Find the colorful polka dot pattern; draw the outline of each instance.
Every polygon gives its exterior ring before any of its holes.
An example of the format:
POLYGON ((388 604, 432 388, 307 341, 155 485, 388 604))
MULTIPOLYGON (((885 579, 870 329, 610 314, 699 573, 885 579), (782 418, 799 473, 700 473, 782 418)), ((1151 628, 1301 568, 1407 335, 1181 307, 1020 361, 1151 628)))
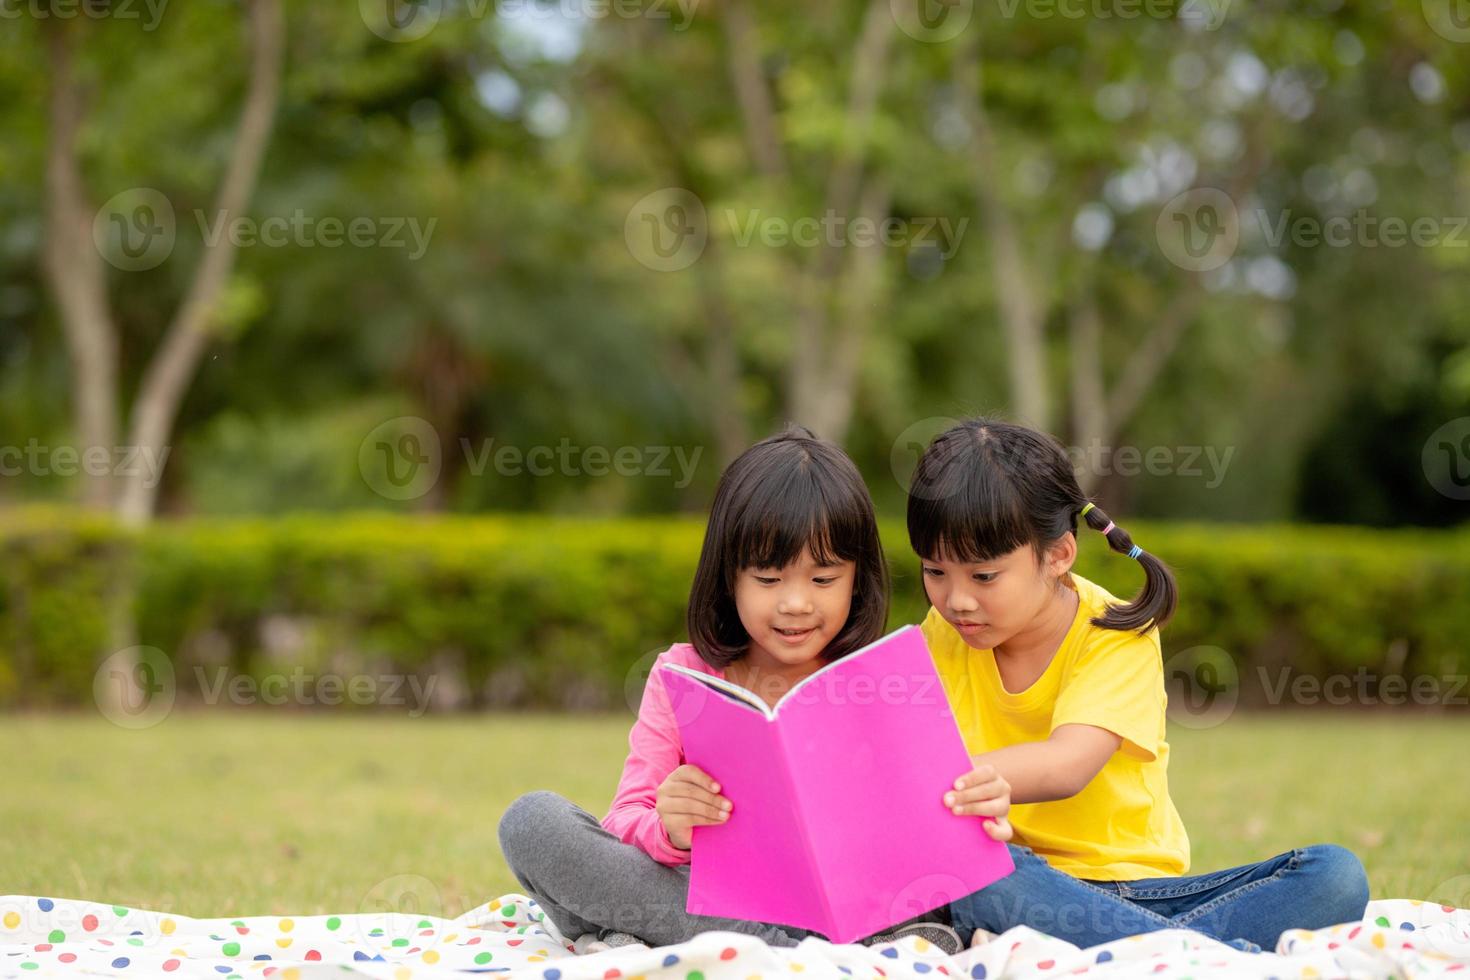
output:
POLYGON ((510 894, 452 920, 399 913, 209 919, 70 900, 14 896, 0 898, 0 980, 46 976, 195 977, 216 980, 311 980, 322 977, 360 976, 395 980, 502 973, 519 980, 803 980, 819 977, 846 980, 987 980, 1002 978, 1142 976, 1194 980, 1216 977, 1463 977, 1470 980, 1470 910, 1399 900, 1373 902, 1362 922, 1284 933, 1276 953, 1251 956, 1182 930, 1154 933, 1084 950, 1021 926, 952 958, 919 939, 873 948, 810 940, 795 949, 775 949, 749 936, 712 932, 682 945, 653 950, 629 947, 578 957, 532 899, 510 894))

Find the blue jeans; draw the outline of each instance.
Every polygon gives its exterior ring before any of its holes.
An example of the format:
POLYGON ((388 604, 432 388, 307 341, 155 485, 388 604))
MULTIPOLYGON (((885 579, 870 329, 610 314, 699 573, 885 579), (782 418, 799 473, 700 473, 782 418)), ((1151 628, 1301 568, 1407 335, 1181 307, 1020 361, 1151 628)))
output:
POLYGON ((1262 862, 1194 876, 1153 878, 1130 881, 1086 881, 1054 869, 1028 848, 1008 844, 1017 869, 1011 875, 950 905, 952 923, 966 940, 977 927, 996 933, 1023 924, 1084 948, 1146 932, 1174 928, 1193 929, 1243 950, 1274 949, 1280 934, 1290 928, 1319 928, 1362 918, 1368 899, 1368 884, 1362 864, 1352 852, 1335 845, 1316 845, 1287 852, 1262 862))

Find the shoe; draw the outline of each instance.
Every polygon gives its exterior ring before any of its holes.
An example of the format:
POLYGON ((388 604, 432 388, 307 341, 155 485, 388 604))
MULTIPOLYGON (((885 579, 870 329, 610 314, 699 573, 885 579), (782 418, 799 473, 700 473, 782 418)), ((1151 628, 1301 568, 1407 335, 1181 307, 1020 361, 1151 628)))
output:
POLYGON ((938 948, 947 956, 955 956, 963 950, 964 944, 956 931, 943 923, 933 922, 919 922, 902 926, 890 932, 879 934, 862 941, 862 945, 871 946, 894 942, 911 937, 921 938, 938 948))
POLYGON ((625 932, 609 931, 603 933, 599 940, 608 948, 615 948, 635 946, 641 946, 646 949, 650 947, 639 938, 625 932))

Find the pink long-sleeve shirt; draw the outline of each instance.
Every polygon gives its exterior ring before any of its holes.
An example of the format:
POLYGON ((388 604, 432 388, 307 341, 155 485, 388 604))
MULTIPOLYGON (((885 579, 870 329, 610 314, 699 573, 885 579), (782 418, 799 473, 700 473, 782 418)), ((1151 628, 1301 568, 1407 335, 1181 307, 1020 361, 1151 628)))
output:
POLYGON ((650 672, 637 718, 629 734, 629 754, 610 810, 600 823, 623 842, 637 846, 663 865, 688 864, 690 852, 673 845, 655 808, 657 790, 667 776, 685 762, 679 732, 672 706, 657 669, 664 663, 673 663, 723 678, 724 672, 708 665, 690 644, 680 642, 658 656, 650 672))

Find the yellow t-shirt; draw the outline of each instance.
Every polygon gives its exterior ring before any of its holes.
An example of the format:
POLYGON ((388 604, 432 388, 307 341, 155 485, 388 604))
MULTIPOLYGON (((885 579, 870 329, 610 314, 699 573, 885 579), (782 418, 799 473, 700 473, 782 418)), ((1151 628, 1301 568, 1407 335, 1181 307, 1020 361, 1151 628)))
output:
POLYGON ((1169 796, 1167 782, 1168 745, 1165 739, 1166 702, 1158 630, 1143 634, 1098 628, 1089 622, 1117 600, 1096 584, 1073 574, 1068 584, 1080 595, 1078 612, 1061 645, 1041 676, 1027 689, 1013 694, 1004 688, 991 650, 973 650, 934 608, 921 626, 970 754, 975 755, 1020 742, 1045 741, 1060 724, 1079 723, 1105 728, 1125 741, 1082 791, 1068 799, 1012 806, 1010 816, 1017 839, 1057 869, 1087 880, 1128 880, 1184 874, 1189 868, 1189 842, 1183 823, 1169 796))

